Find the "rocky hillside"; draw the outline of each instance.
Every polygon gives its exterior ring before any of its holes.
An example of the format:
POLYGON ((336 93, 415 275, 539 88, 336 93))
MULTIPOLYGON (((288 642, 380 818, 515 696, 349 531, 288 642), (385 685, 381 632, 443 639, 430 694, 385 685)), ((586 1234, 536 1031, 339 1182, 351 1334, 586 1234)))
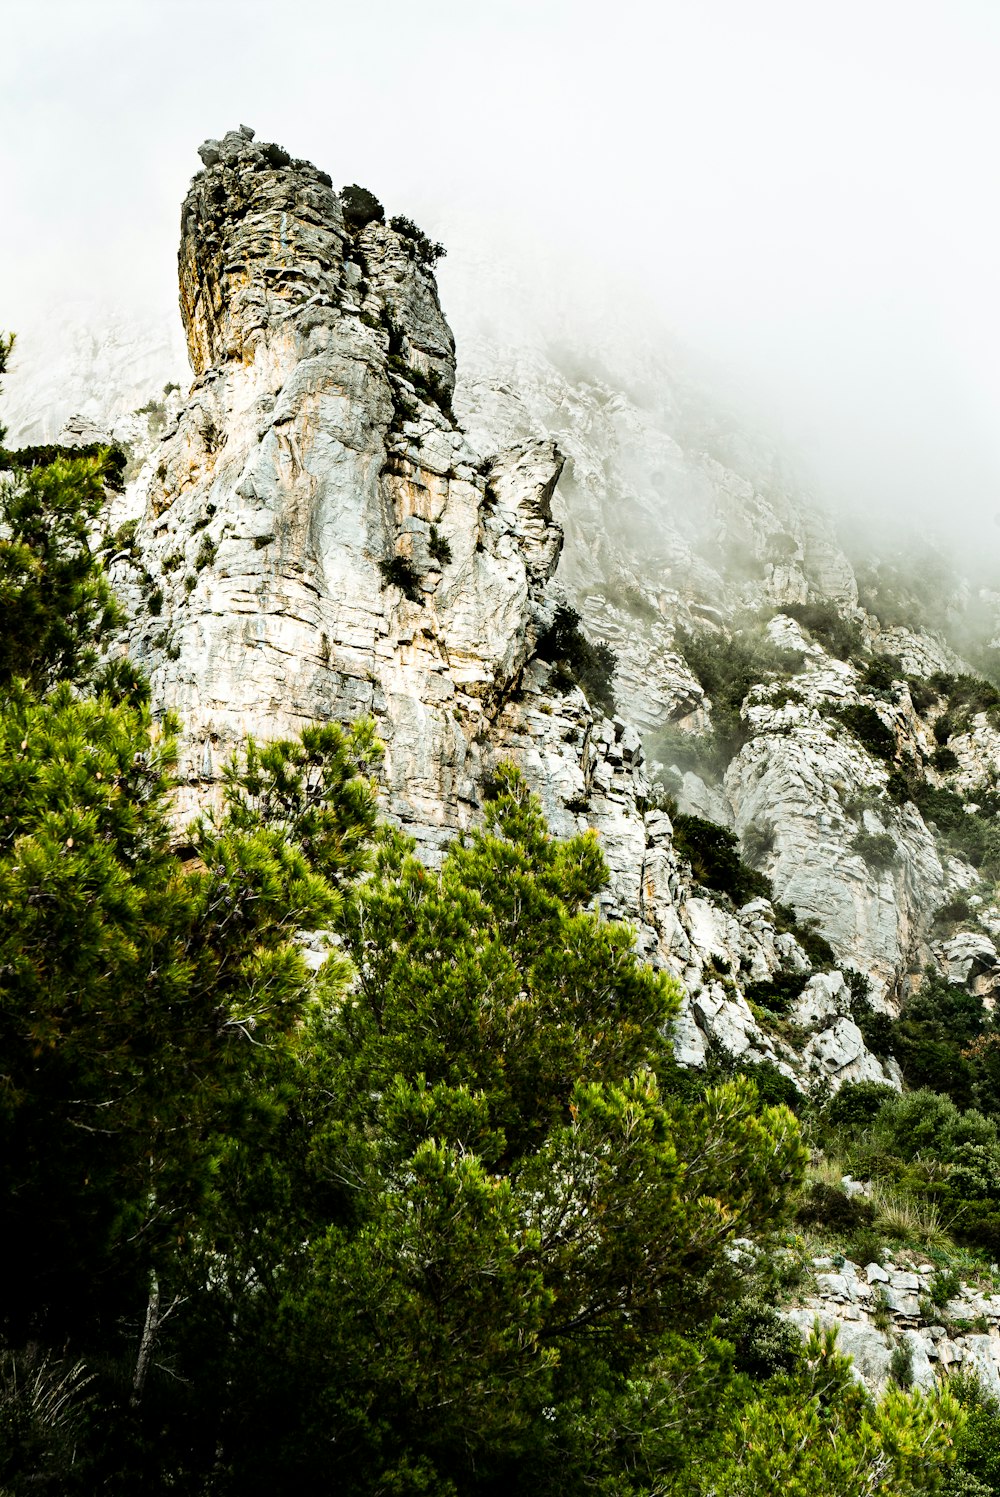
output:
POLYGON ((328 174, 241 129, 207 145, 181 214, 180 303, 194 381, 189 391, 167 389, 129 418, 87 404, 66 435, 88 439, 102 420, 129 449, 131 482, 107 518, 108 563, 131 613, 125 646, 149 673, 160 709, 177 709, 184 723, 182 815, 212 795, 223 762, 249 731, 264 737, 314 721, 373 714, 387 747, 383 803, 434 861, 449 838, 478 819, 497 762, 513 757, 541 796, 554 831, 597 828, 612 872, 605 910, 635 923, 644 953, 683 979, 689 1000, 675 1039, 680 1060, 697 1066, 725 1054, 796 1079, 900 1081, 885 1027, 930 964, 949 983, 989 997, 998 973, 992 819, 1000 737, 993 724, 1000 696, 972 674, 940 634, 860 606, 858 579, 827 518, 786 475, 776 455, 723 420, 676 369, 650 362, 629 382, 619 354, 468 338, 456 385, 455 344, 435 289, 437 246, 359 187, 335 191, 328 174))

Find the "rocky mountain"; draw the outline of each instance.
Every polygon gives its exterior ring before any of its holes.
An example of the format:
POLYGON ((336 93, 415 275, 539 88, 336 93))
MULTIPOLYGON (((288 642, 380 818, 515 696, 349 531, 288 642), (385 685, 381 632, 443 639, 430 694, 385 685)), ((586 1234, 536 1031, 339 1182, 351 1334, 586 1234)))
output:
MULTIPOLYGON (((766 1062, 797 1083, 900 1079, 889 1049, 865 1042, 931 968, 989 999, 1000 970, 994 939, 1000 929, 984 848, 1000 762, 994 703, 941 634, 860 603, 858 577, 829 520, 767 446, 722 417, 670 357, 648 346, 638 361, 608 334, 568 350, 543 334, 512 340, 468 324, 458 365, 433 274, 438 249, 405 217, 386 222, 380 203, 242 128, 207 144, 182 212, 180 303, 194 383, 178 390, 159 333, 102 402, 81 388, 68 438, 90 437, 102 425, 130 451, 130 482, 107 516, 108 564, 131 617, 122 646, 149 671, 158 708, 178 710, 184 725, 180 819, 212 795, 223 763, 249 732, 266 738, 316 720, 373 715, 387 747, 383 804, 433 861, 446 841, 478 819, 498 761, 513 758, 542 799, 554 833, 595 827, 611 869, 606 914, 634 922, 643 952, 684 981, 688 1000, 674 1042, 685 1065, 727 1052, 745 1064, 766 1062), (597 639, 613 649, 615 711, 607 707, 597 639), (130 390, 146 398, 142 411, 124 416, 130 390)), ((5 418, 22 440, 48 435, 45 401, 23 395, 5 418)), ((95 344, 94 377, 116 349, 116 334, 95 344)))

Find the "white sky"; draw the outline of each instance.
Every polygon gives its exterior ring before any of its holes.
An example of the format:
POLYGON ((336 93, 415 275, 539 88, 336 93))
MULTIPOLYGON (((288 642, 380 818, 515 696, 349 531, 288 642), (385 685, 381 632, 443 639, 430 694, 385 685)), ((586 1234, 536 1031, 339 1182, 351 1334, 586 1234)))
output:
POLYGON ((523 245, 524 264, 628 285, 691 345, 730 368, 774 425, 808 454, 825 485, 851 507, 880 507, 897 516, 931 504, 1000 542, 1000 391, 997 152, 1000 141, 1000 2, 992 0, 411 0, 5 0, 2 14, 0 328, 29 328, 42 314, 96 295, 158 311, 174 306, 178 212, 202 140, 243 122, 330 171, 336 184, 357 180, 434 233, 458 210, 487 238, 523 245))

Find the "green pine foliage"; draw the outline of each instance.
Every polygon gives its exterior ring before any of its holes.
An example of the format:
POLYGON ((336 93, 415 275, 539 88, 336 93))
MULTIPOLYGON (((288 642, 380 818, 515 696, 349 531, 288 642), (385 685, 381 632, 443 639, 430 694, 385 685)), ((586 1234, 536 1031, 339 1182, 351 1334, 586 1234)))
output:
POLYGON ((571 1456, 580 1481, 592 1467, 597 1440, 609 1492, 626 1476, 613 1431, 635 1405, 634 1377, 647 1377, 679 1335, 694 1335, 733 1289, 724 1248, 740 1232, 768 1230, 801 1176, 803 1157, 794 1120, 784 1107, 761 1108, 753 1084, 736 1080, 703 1091, 697 1102, 671 1095, 672 1057, 663 1031, 680 998, 675 986, 637 959, 629 930, 603 922, 589 907, 608 875, 592 833, 556 843, 514 771, 504 767, 486 828, 453 845, 438 873, 429 872, 398 833, 382 832, 372 877, 351 889, 339 927, 356 977, 344 996, 336 968, 303 1033, 281 1165, 237 1150, 220 1182, 227 1208, 242 1219, 246 1199, 272 1202, 266 1230, 245 1249, 231 1226, 232 1273, 226 1285, 205 1285, 199 1315, 238 1327, 212 1382, 232 1390, 204 1441, 229 1464, 226 1491, 263 1492, 284 1479, 309 1490, 340 1484, 347 1491, 412 1490, 487 1492, 528 1483, 559 1491, 571 1456), (282 1409, 280 1438, 269 1415, 277 1391, 282 1409), (269 1294, 245 1295, 250 1272, 269 1294))
POLYGON ((90 549, 89 529, 104 503, 108 456, 60 457, 46 465, 20 469, 13 453, 13 471, 0 479, 0 683, 7 687, 18 677, 40 691, 58 680, 79 677, 94 664, 101 635, 119 618, 119 610, 90 549))
POLYGON ((576 685, 582 689, 592 707, 609 716, 613 716, 616 710, 613 688, 613 677, 617 662, 616 654, 606 642, 591 643, 580 628, 581 618, 576 609, 560 604, 552 621, 539 635, 536 647, 538 658, 554 666, 550 680, 555 689, 565 691, 576 685))
POLYGON ((82 697, 63 684, 42 701, 22 692, 0 708, 0 805, 6 807, 0 839, 0 965, 3 971, 0 1101, 3 1234, 18 1290, 4 1312, 7 1325, 25 1330, 20 1315, 63 1336, 99 1312, 104 1279, 130 1261, 147 1263, 195 1218, 211 1165, 210 1132, 216 1115, 245 1084, 243 1050, 287 1034, 299 1020, 309 985, 295 933, 330 920, 339 900, 330 874, 358 868, 357 845, 375 821, 371 788, 358 772, 371 762, 371 730, 348 737, 335 728, 314 729, 308 744, 272 745, 263 753, 282 794, 266 800, 251 827, 245 811, 261 785, 260 755, 250 746, 251 773, 231 767, 228 809, 194 831, 194 867, 183 869, 173 851, 168 816, 173 739, 152 725, 148 707, 82 697), (314 782, 346 786, 335 814, 316 806, 310 788, 314 782))

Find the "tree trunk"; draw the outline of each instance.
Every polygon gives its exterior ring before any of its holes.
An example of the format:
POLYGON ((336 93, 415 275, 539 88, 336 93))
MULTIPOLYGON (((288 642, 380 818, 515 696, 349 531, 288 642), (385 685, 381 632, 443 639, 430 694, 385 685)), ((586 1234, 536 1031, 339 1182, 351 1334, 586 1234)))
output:
POLYGON ((150 1288, 143 1331, 139 1348, 133 1380, 133 1385, 131 1402, 134 1408, 140 1403, 160 1323, 160 1295, 157 1274, 152 1270, 150 1277, 150 1288))

